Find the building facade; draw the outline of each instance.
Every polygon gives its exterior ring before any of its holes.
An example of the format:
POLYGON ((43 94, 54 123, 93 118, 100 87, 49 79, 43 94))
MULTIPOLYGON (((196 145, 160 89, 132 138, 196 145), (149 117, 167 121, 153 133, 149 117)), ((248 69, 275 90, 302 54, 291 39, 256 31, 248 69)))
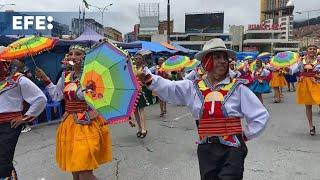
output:
MULTIPOLYGON (((167 34, 168 29, 167 26, 168 28, 168 23, 167 23, 168 21, 160 21, 159 23, 158 30, 159 34, 167 34)), ((172 19, 170 22, 170 34, 174 33, 173 32, 174 26, 174 22, 172 19)))
POLYGON ((243 43, 244 30, 244 26, 242 25, 238 26, 236 25, 232 25, 229 30, 229 32, 231 36, 231 49, 232 49, 236 51, 242 51, 243 43))
POLYGON ((260 24, 252 24, 248 26, 248 30, 246 30, 244 34, 243 49, 245 51, 249 51, 272 52, 274 53, 282 51, 299 51, 299 41, 293 41, 293 14, 294 6, 291 0, 260 0, 261 9, 260 12, 260 24))
POLYGON ((121 42, 123 41, 122 34, 122 33, 114 28, 110 27, 105 27, 105 29, 104 36, 108 38, 109 39, 116 41, 121 42))
POLYGON ((260 0, 260 23, 263 23, 265 20, 270 19, 278 19, 279 17, 292 15, 294 7, 292 1, 290 0, 260 0))
POLYGON ((85 26, 86 26, 90 28, 101 35, 104 35, 105 30, 104 29, 103 25, 93 19, 89 18, 84 19, 86 20, 75 18, 72 19, 72 24, 71 28, 72 30, 72 34, 79 35, 84 32, 85 26))
POLYGON ((214 38, 221 38, 225 43, 228 48, 231 48, 232 40, 232 38, 230 34, 228 33, 180 33, 178 34, 170 35, 170 41, 178 44, 184 47, 195 50, 202 50, 203 46, 205 43, 205 42, 210 40, 214 38))

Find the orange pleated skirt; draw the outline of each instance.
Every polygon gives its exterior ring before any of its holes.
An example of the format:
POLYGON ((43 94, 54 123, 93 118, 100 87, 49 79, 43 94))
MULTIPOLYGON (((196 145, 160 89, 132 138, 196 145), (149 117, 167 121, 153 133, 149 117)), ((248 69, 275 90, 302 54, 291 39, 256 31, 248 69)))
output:
POLYGON ((302 77, 301 80, 298 81, 297 88, 297 93, 296 91, 297 97, 297 102, 298 104, 311 105, 316 105, 320 104, 320 84, 312 80, 312 77, 302 77))
POLYGON ((270 81, 270 86, 273 87, 283 87, 287 86, 287 84, 286 80, 284 76, 279 74, 278 72, 272 72, 272 77, 270 81))
POLYGON ((108 125, 104 125, 104 119, 100 117, 93 119, 91 125, 83 125, 75 123, 72 115, 68 115, 64 121, 59 125, 56 135, 56 160, 59 167, 64 171, 69 172, 73 172, 98 169, 99 165, 112 161, 112 146, 110 134, 108 125))

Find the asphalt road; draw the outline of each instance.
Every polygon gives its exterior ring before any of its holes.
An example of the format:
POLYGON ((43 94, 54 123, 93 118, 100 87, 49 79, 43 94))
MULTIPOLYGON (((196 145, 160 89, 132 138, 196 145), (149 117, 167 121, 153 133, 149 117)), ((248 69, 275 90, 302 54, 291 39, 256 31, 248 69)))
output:
MULTIPOLYGON (((98 178, 102 180, 200 180, 196 150, 196 139, 195 122, 186 108, 181 106, 168 105, 168 114, 163 118, 158 117, 160 112, 158 104, 146 108, 147 120, 149 129, 147 137, 143 140, 137 139, 135 135, 137 129, 130 127, 127 123, 110 127, 113 143, 113 162, 102 166, 94 172, 98 178)), ((312 137, 308 135, 308 128, 304 108, 295 104, 295 95, 292 91, 285 94, 284 103, 278 104, 272 104, 272 94, 265 96, 265 103, 271 115, 271 119, 264 133, 258 138, 248 142, 248 147, 249 151, 246 159, 244 179, 249 180, 320 180, 320 122, 318 112, 318 107, 314 107, 314 118, 315 124, 319 131, 316 136, 312 137)), ((53 124, 36 127, 30 132, 21 135, 16 149, 15 160, 15 165, 21 180, 65 180, 72 179, 71 175, 63 172, 58 169, 55 162, 55 132, 58 124, 53 124)))

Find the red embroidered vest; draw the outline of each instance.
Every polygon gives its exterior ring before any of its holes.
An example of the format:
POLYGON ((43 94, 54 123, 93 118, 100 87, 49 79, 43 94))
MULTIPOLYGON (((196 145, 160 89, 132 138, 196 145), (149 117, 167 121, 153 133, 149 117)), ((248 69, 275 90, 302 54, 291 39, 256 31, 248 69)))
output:
POLYGON ((198 131, 200 142, 204 141, 209 137, 215 136, 219 137, 220 142, 225 145, 238 147, 241 144, 236 135, 238 134, 242 134, 242 130, 240 118, 236 117, 228 117, 224 108, 224 104, 228 99, 234 91, 238 85, 244 83, 240 80, 233 79, 229 84, 225 85, 218 85, 216 89, 211 89, 208 80, 203 80, 196 82, 195 86, 198 92, 201 97, 202 103, 201 118, 198 125, 198 131))
POLYGON ((79 88, 80 84, 79 80, 73 80, 73 73, 71 72, 65 72, 64 75, 64 90, 65 108, 67 113, 73 114, 76 123, 81 124, 90 124, 90 118, 88 113, 89 109, 88 105, 87 104, 84 100, 79 100, 77 97, 77 92, 79 88))

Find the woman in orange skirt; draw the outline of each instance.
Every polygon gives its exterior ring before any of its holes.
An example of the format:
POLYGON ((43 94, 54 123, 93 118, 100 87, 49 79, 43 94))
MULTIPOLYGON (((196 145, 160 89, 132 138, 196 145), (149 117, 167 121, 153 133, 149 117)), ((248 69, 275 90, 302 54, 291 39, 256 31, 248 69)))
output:
POLYGON ((93 170, 98 168, 102 164, 112 161, 112 147, 109 128, 105 123, 105 120, 95 111, 88 106, 84 100, 83 92, 81 90, 79 80, 81 73, 81 66, 85 53, 85 48, 78 45, 70 46, 68 57, 63 61, 73 70, 64 72, 56 85, 53 84, 45 73, 39 68, 36 69, 36 76, 46 84, 46 88, 53 100, 58 101, 64 99, 66 104, 65 107, 66 111, 63 120, 57 130, 56 139, 56 160, 59 167, 64 171, 72 173, 74 180, 94 180, 98 179, 93 174, 93 170))
MULTIPOLYGON (((165 60, 162 56, 161 58, 159 58, 157 67, 156 68, 155 74, 160 76, 166 79, 170 76, 167 73, 161 69, 161 66, 165 60)), ((160 111, 161 109, 160 117, 163 117, 166 113, 166 102, 162 100, 159 97, 160 111)))
POLYGON ((316 133, 315 127, 313 123, 312 112, 312 105, 319 105, 320 103, 320 78, 319 74, 320 70, 320 64, 316 61, 317 46, 313 45, 309 45, 307 51, 307 55, 300 61, 291 68, 292 69, 287 69, 290 70, 290 74, 294 74, 295 73, 300 72, 298 80, 297 89, 297 103, 303 105, 301 104, 305 105, 306 109, 306 115, 308 120, 310 131, 310 135, 315 135, 316 133))
POLYGON ((270 87, 273 88, 275 95, 274 103, 280 103, 281 101, 281 95, 280 88, 287 86, 287 83, 284 74, 286 73, 282 70, 284 69, 274 69, 272 72, 272 77, 270 81, 270 87))

